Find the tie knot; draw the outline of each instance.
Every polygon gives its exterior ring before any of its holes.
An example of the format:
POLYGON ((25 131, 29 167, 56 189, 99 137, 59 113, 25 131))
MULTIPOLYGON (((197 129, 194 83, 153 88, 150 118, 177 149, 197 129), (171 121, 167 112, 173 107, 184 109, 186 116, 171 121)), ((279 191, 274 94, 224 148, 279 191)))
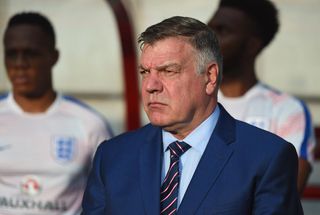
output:
POLYGON ((191 148, 191 146, 184 142, 182 142, 176 141, 172 143, 168 146, 169 150, 170 148, 171 156, 173 156, 178 158, 189 149, 191 148))

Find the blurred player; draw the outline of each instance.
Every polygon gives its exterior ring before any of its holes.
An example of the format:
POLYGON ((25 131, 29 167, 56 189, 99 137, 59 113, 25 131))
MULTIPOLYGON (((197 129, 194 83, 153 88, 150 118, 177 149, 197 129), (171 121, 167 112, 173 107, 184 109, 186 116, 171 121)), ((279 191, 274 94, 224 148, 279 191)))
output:
POLYGON ((311 171, 311 163, 313 159, 313 151, 315 144, 314 132, 309 111, 303 102, 287 94, 278 91, 267 86, 259 81, 256 76, 255 63, 256 59, 259 54, 273 39, 278 29, 278 22, 277 11, 274 5, 268 0, 245 0, 241 1, 235 0, 221 0, 217 11, 209 22, 209 26, 217 33, 224 59, 223 73, 224 75, 219 94, 219 100, 223 105, 234 117, 276 134, 282 137, 294 145, 299 156, 299 166, 298 189, 302 193, 311 171))
POLYGON ((12 85, 12 91, 0 98, 0 214, 66 214, 71 215, 80 213, 80 206, 89 168, 91 164, 91 160, 98 144, 104 140, 111 138, 111 131, 103 118, 87 106, 74 99, 55 92, 52 81, 52 67, 56 64, 59 54, 55 45, 55 35, 51 23, 43 16, 37 13, 21 13, 13 16, 10 20, 4 33, 4 48, 5 64, 8 77, 12 85))

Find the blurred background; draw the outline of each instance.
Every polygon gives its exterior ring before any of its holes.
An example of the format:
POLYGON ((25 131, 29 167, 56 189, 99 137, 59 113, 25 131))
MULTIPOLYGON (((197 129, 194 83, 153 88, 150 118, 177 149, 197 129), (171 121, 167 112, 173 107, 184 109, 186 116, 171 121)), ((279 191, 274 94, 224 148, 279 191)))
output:
MULTIPOLYGON (((204 22, 208 21, 216 9, 219 0, 87 0, 0 0, 0 33, 2 39, 5 26, 10 16, 17 12, 26 11, 35 11, 40 12, 48 17, 54 25, 57 39, 57 47, 60 52, 60 58, 54 69, 54 86, 59 91, 74 96, 91 105, 108 119, 116 135, 135 128, 148 122, 142 110, 138 95, 139 89, 139 77, 137 71, 137 62, 139 54, 139 48, 136 42, 138 35, 147 27, 173 15, 191 16, 204 22)), ((318 127, 320 127, 320 74, 318 67, 318 60, 320 48, 319 28, 320 14, 320 0, 273 0, 280 13, 280 30, 275 39, 261 54, 257 66, 258 76, 263 81, 274 87, 297 96, 307 103, 311 111, 314 123, 318 127)), ((315 215, 320 213, 320 161, 317 160, 303 200, 303 205, 306 215, 315 215)), ((1 42, 0 87, 0 94, 10 89, 3 62, 3 45, 1 42)))

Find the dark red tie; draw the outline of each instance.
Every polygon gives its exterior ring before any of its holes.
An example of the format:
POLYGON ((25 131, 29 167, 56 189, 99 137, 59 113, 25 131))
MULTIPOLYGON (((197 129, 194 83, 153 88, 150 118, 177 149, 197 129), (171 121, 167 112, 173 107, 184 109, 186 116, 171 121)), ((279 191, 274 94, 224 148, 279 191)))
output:
POLYGON ((180 177, 179 168, 179 159, 182 154, 188 150, 191 146, 184 142, 180 142, 176 141, 176 142, 171 143, 168 147, 170 151, 170 166, 163 183, 161 187, 160 206, 160 214, 163 215, 171 215, 176 214, 177 210, 178 194, 180 177))

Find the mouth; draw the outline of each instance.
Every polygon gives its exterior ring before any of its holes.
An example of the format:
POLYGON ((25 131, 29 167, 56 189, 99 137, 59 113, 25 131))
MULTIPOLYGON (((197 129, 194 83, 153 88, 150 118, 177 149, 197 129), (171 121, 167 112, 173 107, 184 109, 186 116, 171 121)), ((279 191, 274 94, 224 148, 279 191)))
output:
POLYGON ((12 83, 15 85, 21 85, 28 84, 29 81, 27 77, 23 76, 17 76, 19 77, 15 77, 12 79, 12 83))
POLYGON ((149 107, 147 108, 155 109, 162 108, 168 105, 165 104, 160 102, 149 102, 147 106, 149 107))

